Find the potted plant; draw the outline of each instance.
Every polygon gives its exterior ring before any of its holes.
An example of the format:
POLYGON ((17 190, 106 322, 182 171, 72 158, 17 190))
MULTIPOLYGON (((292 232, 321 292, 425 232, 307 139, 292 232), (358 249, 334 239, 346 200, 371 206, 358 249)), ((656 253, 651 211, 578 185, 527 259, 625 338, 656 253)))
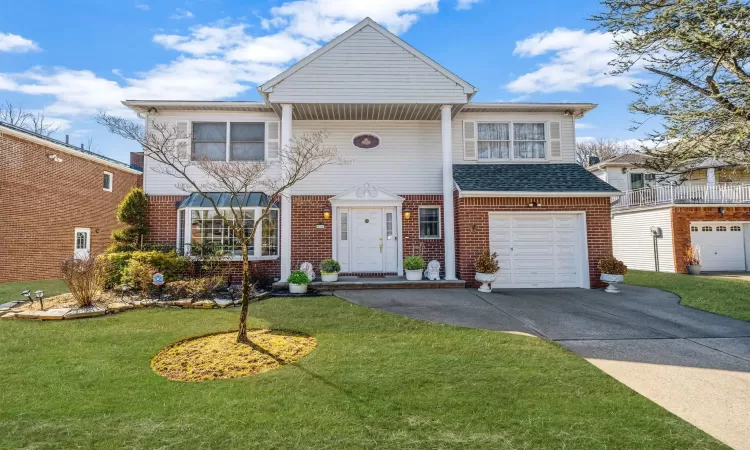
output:
POLYGON ((618 293, 620 292, 616 285, 618 283, 622 283, 624 280, 624 276, 627 272, 627 268, 625 264, 614 257, 611 255, 599 261, 598 266, 601 272, 600 280, 608 284, 608 286, 605 290, 605 292, 612 293, 618 293))
POLYGON ((338 274, 341 269, 340 264, 335 260, 331 259, 327 259, 322 261, 320 266, 321 274, 321 278, 323 282, 336 282, 338 279, 338 274))
POLYGON ((685 248, 686 266, 687 272, 692 275, 700 275, 702 267, 701 266, 701 256, 699 248, 690 244, 685 248))
POLYGON ((406 279, 409 281, 420 281, 423 275, 423 271, 425 267, 425 262, 423 258, 418 256, 409 256, 404 259, 404 267, 406 274, 406 279))
POLYGON ((476 280, 482 283, 478 290, 478 291, 487 293, 491 292, 490 283, 494 282, 496 278, 496 274, 499 270, 499 265, 497 262, 497 253, 490 254, 489 250, 484 250, 476 260, 476 269, 475 280, 476 280))
POLYGON ((307 273, 301 270, 297 270, 292 272, 288 278, 288 282, 289 290, 290 294, 302 294, 307 293, 308 285, 311 281, 307 273))

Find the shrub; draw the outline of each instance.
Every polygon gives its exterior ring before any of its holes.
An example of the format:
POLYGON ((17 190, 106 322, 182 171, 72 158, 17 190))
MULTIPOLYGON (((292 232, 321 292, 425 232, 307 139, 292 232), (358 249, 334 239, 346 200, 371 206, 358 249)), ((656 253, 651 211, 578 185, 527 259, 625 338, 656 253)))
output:
POLYGON ((327 259, 322 261, 320 267, 321 273, 326 274, 331 274, 340 272, 341 268, 339 263, 335 260, 331 259, 327 259))
POLYGON ((404 270, 423 270, 425 266, 425 262, 423 258, 418 256, 407 256, 404 260, 404 270))
POLYGON ((598 262, 598 266, 601 272, 605 274, 616 275, 624 275, 627 273, 627 269, 626 265, 622 262, 616 259, 614 256, 611 255, 607 257, 602 259, 598 262))
POLYGON ((98 257, 91 256, 86 258, 76 258, 72 257, 64 260, 61 269, 64 280, 77 303, 80 308, 92 306, 96 296, 103 287, 107 272, 106 264, 106 260, 98 257))
POLYGON ((131 244, 138 248, 142 245, 143 237, 148 233, 149 229, 147 222, 148 199, 142 188, 133 188, 117 207, 116 215, 118 222, 128 225, 124 229, 112 231, 112 240, 121 244, 131 244))
POLYGON ((107 271, 104 284, 106 288, 111 288, 123 283, 123 275, 132 254, 131 252, 127 251, 123 252, 107 252, 99 257, 104 260, 106 265, 107 271))
POLYGON ((157 272, 162 273, 166 282, 175 281, 181 279, 189 269, 190 265, 190 259, 186 257, 178 256, 174 250, 166 252, 153 251, 141 251, 131 252, 130 261, 136 261, 140 263, 147 264, 155 268, 157 272))
POLYGON ((484 250, 476 260, 476 272, 486 274, 495 274, 499 269, 499 265, 497 262, 497 253, 490 254, 489 250, 484 250))
POLYGON ((186 280, 176 281, 169 283, 166 288, 169 295, 176 298, 205 298, 211 296, 216 290, 220 288, 224 281, 222 277, 199 277, 186 280))
POLYGON ((159 272, 156 268, 150 264, 139 260, 131 259, 128 263, 123 273, 122 281, 131 285, 140 292, 145 295, 150 292, 154 273, 159 272))
POLYGON ((306 272, 299 270, 292 272, 288 278, 288 283, 293 284, 304 285, 309 284, 311 280, 309 278, 306 272))
POLYGON ((686 265, 701 265, 701 258, 700 249, 690 244, 688 244, 685 249, 686 265))

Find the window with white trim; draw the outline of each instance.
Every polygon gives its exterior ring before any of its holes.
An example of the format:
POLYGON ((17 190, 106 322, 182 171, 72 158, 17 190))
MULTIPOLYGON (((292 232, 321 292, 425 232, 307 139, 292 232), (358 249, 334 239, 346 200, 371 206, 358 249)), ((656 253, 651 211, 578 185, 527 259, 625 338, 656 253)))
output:
POLYGON ((263 161, 265 157, 266 126, 265 122, 193 122, 192 127, 192 160, 205 159, 213 161, 263 161))
MULTIPOLYGON (((187 255, 199 257, 206 251, 215 251, 219 250, 229 255, 234 259, 240 259, 242 254, 242 248, 232 228, 211 208, 186 208, 178 211, 179 232, 177 242, 178 247, 187 255)), ((271 257, 278 256, 279 243, 278 222, 278 209, 272 209, 267 217, 260 223, 255 235, 247 247, 250 258, 271 257)), ((256 220, 262 213, 262 208, 243 208, 244 215, 242 219, 245 233, 249 235, 256 220)), ((222 213, 233 223, 233 214, 229 208, 221 208, 222 213)))
POLYGON ((344 212, 343 211, 340 215, 340 240, 343 241, 347 241, 348 239, 348 213, 344 212))
POLYGON ((230 155, 229 160, 234 161, 263 161, 265 156, 265 123, 230 123, 231 130, 230 135, 231 142, 230 147, 230 155))
POLYGON ((113 190, 113 174, 109 172, 103 172, 103 190, 108 192, 112 192, 113 190))
POLYGON ((706 232, 712 232, 713 230, 714 229, 710 226, 703 226, 701 231, 706 232))
POLYGON ((699 231, 699 228, 696 226, 691 226, 691 231, 695 232, 699 231))
POLYGON ((728 229, 724 226, 717 226, 716 231, 722 232, 726 232, 727 230, 728 229))
POLYGON ((734 225, 736 226, 731 226, 730 230, 734 232, 738 232, 742 230, 740 226, 738 226, 734 225))
POLYGON ((520 122, 516 123, 506 122, 477 122, 477 160, 507 160, 543 160, 547 158, 547 135, 545 122, 520 122))
POLYGON ((441 237, 440 232, 440 207, 419 207, 419 235, 420 239, 438 239, 441 237))

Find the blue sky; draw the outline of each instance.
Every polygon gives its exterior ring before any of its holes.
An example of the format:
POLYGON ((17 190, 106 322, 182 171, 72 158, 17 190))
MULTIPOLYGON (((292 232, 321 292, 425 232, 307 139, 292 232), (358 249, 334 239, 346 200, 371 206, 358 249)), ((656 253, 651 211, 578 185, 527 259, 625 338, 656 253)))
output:
POLYGON ((94 1, 77 0, 72 2, 34 1, 32 13, 27 2, 5 2, 0 20, 0 101, 10 101, 29 110, 41 110, 64 128, 53 137, 62 138, 69 133, 74 145, 92 138, 94 151, 125 161, 129 151, 138 149, 134 144, 110 135, 92 120, 99 110, 126 115, 119 102, 125 99, 260 100, 254 88, 368 15, 441 64, 480 89, 473 101, 594 102, 600 106, 578 122, 578 137, 609 137, 620 140, 639 138, 642 134, 627 131, 633 118, 626 108, 633 96, 627 88, 640 74, 616 77, 606 75, 611 36, 596 31, 586 18, 601 8, 596 0, 565 1, 533 0, 522 2, 479 0, 382 0, 364 3, 351 0, 242 1, 220 0, 158 1, 154 0, 94 1))

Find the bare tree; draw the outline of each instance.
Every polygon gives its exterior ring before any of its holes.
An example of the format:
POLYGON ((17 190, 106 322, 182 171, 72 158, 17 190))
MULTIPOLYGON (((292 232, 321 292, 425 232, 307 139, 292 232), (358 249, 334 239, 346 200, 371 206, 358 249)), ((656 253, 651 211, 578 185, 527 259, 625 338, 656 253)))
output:
POLYGON ((328 134, 322 131, 306 133, 293 139, 289 145, 279 149, 279 161, 215 161, 204 158, 196 160, 192 158, 189 144, 191 136, 184 128, 177 125, 151 120, 146 126, 123 118, 101 113, 96 120, 112 133, 140 144, 145 156, 159 163, 156 170, 175 177, 177 187, 184 191, 197 193, 208 201, 215 213, 234 234, 241 249, 242 263, 242 304, 237 342, 249 344, 246 325, 249 300, 252 288, 248 249, 252 244, 259 224, 268 217, 274 201, 286 196, 289 188, 303 180, 326 165, 334 163, 337 159, 337 148, 324 145, 328 134), (263 192, 269 197, 259 217, 254 217, 252 228, 248 230, 245 225, 245 201, 247 196, 255 192, 263 192), (207 194, 213 192, 224 192, 230 194, 229 208, 220 208, 213 197, 207 194), (191 167, 197 167, 203 176, 196 176, 191 167))
POLYGON ((61 127, 57 124, 52 124, 47 122, 43 111, 40 111, 35 114, 29 113, 29 117, 30 125, 29 129, 34 132, 45 136, 50 136, 51 134, 59 131, 61 127))
POLYGON ((4 105, 0 105, 0 121, 4 122, 17 127, 24 128, 28 128, 31 114, 23 109, 22 105, 16 106, 7 100, 4 105))
POLYGON ((576 143, 576 162, 585 167, 590 166, 590 157, 597 157, 601 162, 628 153, 633 153, 633 149, 612 138, 599 138, 595 140, 584 140, 576 143))

